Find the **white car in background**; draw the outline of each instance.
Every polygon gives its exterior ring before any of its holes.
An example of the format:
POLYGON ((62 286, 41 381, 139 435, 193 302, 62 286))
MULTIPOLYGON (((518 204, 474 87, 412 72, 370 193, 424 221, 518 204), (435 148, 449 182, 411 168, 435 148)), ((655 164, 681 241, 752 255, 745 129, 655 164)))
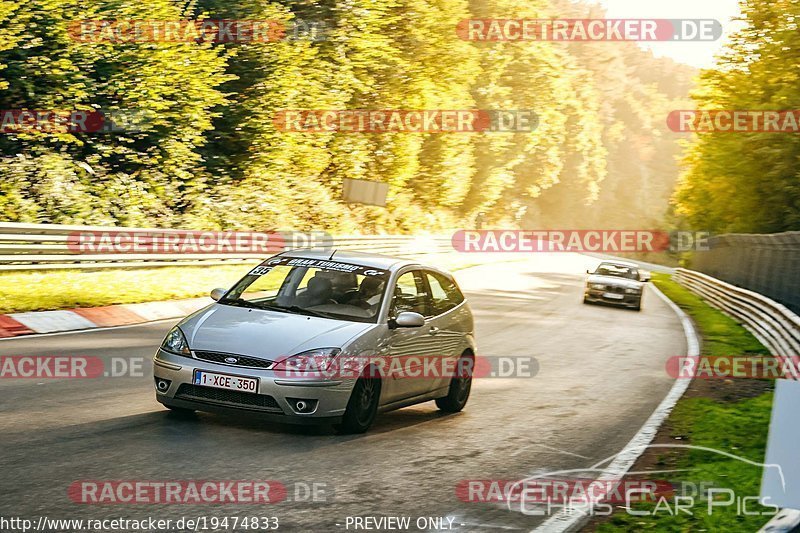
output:
POLYGON ((640 311, 645 283, 651 279, 649 273, 639 268, 635 263, 620 261, 603 261, 593 272, 587 271, 588 277, 586 281, 583 303, 603 303, 631 308, 640 311))

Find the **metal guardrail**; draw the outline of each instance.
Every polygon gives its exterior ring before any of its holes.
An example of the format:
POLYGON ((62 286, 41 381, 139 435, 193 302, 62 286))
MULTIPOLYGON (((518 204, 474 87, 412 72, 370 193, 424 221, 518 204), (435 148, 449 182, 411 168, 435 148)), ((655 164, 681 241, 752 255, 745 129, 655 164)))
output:
POLYGON ((747 329, 775 355, 784 356, 793 356, 800 353, 800 317, 783 305, 758 293, 738 287, 699 272, 680 268, 676 272, 676 279, 693 291, 705 298, 708 302, 741 321, 747 329))
POLYGON ((691 259, 691 268, 737 286, 746 288, 783 303, 796 313, 800 313, 800 231, 773 234, 727 234, 711 237, 708 242, 710 250, 695 252, 691 259))
MULTIPOLYGON (((737 319, 774 355, 788 357, 796 356, 800 351, 800 317, 785 306, 758 293, 735 286, 700 272, 679 268, 675 275, 677 281, 705 299, 709 303, 737 319)), ((764 532, 788 532, 796 530, 800 525, 800 510, 783 509, 759 531, 764 532)))
MULTIPOLYGON (((165 253, 92 253, 75 251, 76 235, 80 233, 122 232, 132 234, 166 235, 186 231, 165 229, 45 224, 0 223, 0 271, 29 270, 137 268, 148 268, 166 266, 207 266, 256 262, 279 251, 268 252, 190 253, 169 254, 165 253)), ((283 244, 280 249, 320 248, 328 250, 365 250, 370 252, 396 255, 438 253, 452 250, 450 237, 437 236, 355 235, 334 237, 323 233, 275 232, 283 244), (290 236, 283 240, 282 235, 290 236)))

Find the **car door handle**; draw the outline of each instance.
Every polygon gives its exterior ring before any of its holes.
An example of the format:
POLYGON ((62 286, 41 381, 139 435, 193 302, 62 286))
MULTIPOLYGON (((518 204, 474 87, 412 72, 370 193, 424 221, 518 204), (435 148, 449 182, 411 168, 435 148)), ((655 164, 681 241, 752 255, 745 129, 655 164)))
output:
POLYGON ((439 328, 435 326, 430 328, 429 333, 430 335, 434 335, 438 334, 440 330, 439 328))

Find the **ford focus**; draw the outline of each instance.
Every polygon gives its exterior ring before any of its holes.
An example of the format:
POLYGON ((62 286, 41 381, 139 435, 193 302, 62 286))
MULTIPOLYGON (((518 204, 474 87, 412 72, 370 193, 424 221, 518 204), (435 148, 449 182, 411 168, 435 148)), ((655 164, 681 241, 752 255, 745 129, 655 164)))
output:
POLYGON ((463 409, 471 392, 472 366, 476 351, 472 312, 452 275, 436 268, 396 257, 349 252, 296 251, 278 254, 253 269, 230 289, 216 289, 210 293, 215 302, 185 318, 168 333, 153 359, 156 399, 170 409, 183 412, 253 413, 280 422, 334 424, 341 432, 356 433, 367 431, 378 413, 433 400, 441 410, 454 413, 463 409))

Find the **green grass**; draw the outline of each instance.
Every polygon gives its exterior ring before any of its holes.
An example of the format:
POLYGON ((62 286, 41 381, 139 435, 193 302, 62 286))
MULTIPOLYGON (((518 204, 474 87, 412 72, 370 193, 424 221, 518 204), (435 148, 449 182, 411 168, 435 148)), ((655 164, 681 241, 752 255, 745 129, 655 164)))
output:
POLYGON ((234 266, 193 267, 168 267, 141 269, 120 269, 93 271, 77 270, 27 271, 0 274, 0 313, 61 309, 188 298, 206 295, 214 288, 230 286, 253 266, 238 265, 234 266))
POLYGON ((653 273, 653 282, 662 292, 691 316, 702 336, 702 354, 712 356, 724 355, 769 354, 768 350, 732 318, 707 304, 698 296, 671 279, 668 275, 660 273, 653 273))
MULTIPOLYGON (((673 443, 701 446, 723 451, 757 462, 763 462, 771 410, 772 392, 765 392, 753 397, 728 401, 699 397, 681 398, 665 425, 673 443)), ((769 520, 769 516, 747 516, 737 513, 735 506, 714 508, 713 514, 708 515, 708 500, 697 496, 690 516, 685 514, 669 515, 664 508, 655 513, 655 503, 637 504, 636 509, 649 512, 649 517, 633 516, 620 509, 608 520, 598 526, 597 531, 646 530, 685 532, 692 531, 756 531, 769 520)), ((672 482, 713 483, 716 487, 733 489, 737 496, 758 496, 762 469, 738 460, 702 450, 680 450, 668 448, 658 456, 656 469, 687 469, 683 472, 653 475, 659 479, 666 479, 672 482)), ((654 283, 693 318, 703 338, 702 355, 768 354, 767 350, 748 332, 729 317, 704 303, 701 299, 663 274, 654 274, 654 283)), ((751 503, 748 509, 766 513, 772 510, 751 503)), ((734 387, 747 386, 745 382, 737 381, 719 386, 734 387)))
MULTIPOLYGON (((166 267, 142 269, 19 271, 0 274, 0 313, 5 313, 90 307, 198 297, 208 295, 213 288, 231 286, 251 269, 256 262, 248 265, 197 267, 166 267)), ((457 270, 483 263, 472 254, 449 253, 424 256, 423 261, 452 270, 457 270)))
MULTIPOLYGON (((754 398, 727 403, 701 398, 688 399, 679 403, 670 418, 673 432, 685 438, 693 445, 710 447, 758 462, 763 462, 771 406, 772 394, 768 393, 754 398)), ((609 520, 598 527, 597 532, 643 530, 685 532, 702 531, 757 531, 769 520, 770 516, 745 516, 738 513, 735 506, 713 508, 713 512, 708 515, 708 499, 697 496, 691 508, 692 515, 667 513, 666 508, 655 511, 655 503, 634 505, 635 509, 648 512, 649 516, 633 516, 619 509, 609 520)), ((698 486, 703 482, 721 488, 731 489, 740 497, 759 496, 762 468, 734 459, 701 450, 679 451, 677 458, 670 457, 676 452, 665 450, 660 469, 687 469, 682 472, 652 475, 658 479, 666 479, 673 483, 690 482, 698 486)), ((747 505, 749 511, 770 512, 770 509, 751 503, 747 505)), ((666 497, 671 504, 674 498, 666 497)))

